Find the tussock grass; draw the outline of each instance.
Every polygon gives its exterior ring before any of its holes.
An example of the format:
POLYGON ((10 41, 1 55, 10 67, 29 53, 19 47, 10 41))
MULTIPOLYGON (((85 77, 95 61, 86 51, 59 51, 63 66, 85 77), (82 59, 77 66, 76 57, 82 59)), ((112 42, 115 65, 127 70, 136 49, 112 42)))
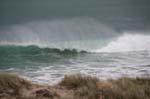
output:
MULTIPOLYGON (((36 84, 34 84, 14 74, 2 73, 0 73, 0 99, 54 99, 49 97, 43 96, 49 92, 48 91, 48 89, 44 90, 36 90, 40 92, 38 93, 35 92, 36 94, 35 96, 33 92, 33 94, 29 94, 27 93, 31 93, 34 89, 35 91, 38 85, 36 84), (36 95, 40 95, 42 94, 44 95, 40 97, 36 96, 36 95), (46 91, 47 93, 45 93, 46 91)), ((44 85, 43 88, 45 88, 44 85)))
POLYGON ((81 74, 77 74, 75 75, 66 75, 63 80, 59 83, 61 86, 66 86, 68 88, 73 88, 75 90, 74 93, 74 99, 98 99, 99 95, 98 92, 98 88, 96 83, 98 82, 98 79, 94 77, 82 75, 81 74))
POLYGON ((106 86, 105 88, 101 88, 100 86, 99 90, 101 91, 101 95, 103 98, 101 99, 150 99, 150 79, 149 77, 145 78, 130 78, 124 77, 116 80, 112 80, 108 81, 111 85, 111 87, 109 86, 110 87, 106 86))
POLYGON ((123 77, 116 80, 113 80, 101 81, 94 77, 82 75, 80 74, 76 74, 74 75, 66 75, 59 84, 59 85, 64 86, 68 88, 74 89, 74 99, 150 99, 150 77, 137 78, 133 78, 123 77))
POLYGON ((34 84, 31 83, 21 78, 16 75, 8 74, 0 74, 0 99, 150 99, 150 77, 133 78, 125 77, 120 78, 115 80, 105 80, 107 81, 98 80, 97 78, 80 74, 68 75, 66 75, 58 85, 59 87, 56 86, 52 87, 49 89, 43 86, 41 86, 39 87, 44 89, 42 90, 37 91, 36 86, 33 87, 34 84), (23 95, 21 94, 25 92, 30 93, 28 97, 23 95), (53 95, 51 96, 55 98, 45 97, 44 96, 45 94, 53 95), (65 92, 70 93, 72 93, 71 94, 64 96, 65 94, 65 92), (57 97, 53 94, 55 91, 58 96, 57 97), (24 89, 26 89, 26 91, 21 91, 24 89), (38 93, 36 95, 32 94, 34 93, 38 93), (38 95, 43 95, 40 97, 38 97, 38 95), (67 98, 70 97, 72 98, 67 98), (64 89, 64 93, 63 91, 64 89))
POLYGON ((86 85, 90 86, 88 85, 92 84, 97 84, 95 83, 99 80, 98 79, 94 77, 88 76, 81 74, 75 74, 71 75, 65 75, 65 76, 61 81, 59 84, 60 85, 65 86, 69 88, 76 88, 86 85))
POLYGON ((9 74, 1 73, 0 76, 0 92, 1 94, 5 92, 6 93, 13 95, 19 95, 21 91, 23 88, 27 88, 31 85, 30 82, 27 81, 14 74, 9 74))

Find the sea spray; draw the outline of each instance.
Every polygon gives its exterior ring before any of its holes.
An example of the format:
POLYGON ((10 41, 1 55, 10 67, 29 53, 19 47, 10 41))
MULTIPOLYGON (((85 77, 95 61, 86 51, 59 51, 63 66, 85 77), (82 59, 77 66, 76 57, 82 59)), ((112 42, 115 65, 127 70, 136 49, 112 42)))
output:
POLYGON ((150 50, 150 46, 148 46, 150 43, 150 35, 134 34, 125 33, 125 34, 117 38, 116 40, 112 41, 105 46, 99 49, 93 51, 96 52, 118 52, 133 51, 141 51, 146 50, 146 51, 150 50))
POLYGON ((13 24, 5 27, 0 30, 0 34, 4 34, 0 36, 0 44, 3 45, 11 44, 20 45, 35 45, 43 47, 56 48, 66 48, 68 49, 73 48, 83 50, 89 50, 93 48, 98 48, 105 45, 111 38, 116 36, 116 31, 114 30, 110 27, 103 24, 97 20, 93 18, 87 17, 76 17, 78 18, 62 19, 57 19, 45 21, 35 21, 29 22, 22 24, 13 24))

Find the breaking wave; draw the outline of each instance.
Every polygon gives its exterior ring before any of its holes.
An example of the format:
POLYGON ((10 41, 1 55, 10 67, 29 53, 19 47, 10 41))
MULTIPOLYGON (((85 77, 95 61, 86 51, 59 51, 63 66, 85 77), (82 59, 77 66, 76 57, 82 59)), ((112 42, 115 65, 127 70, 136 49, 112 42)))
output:
POLYGON ((77 55, 82 53, 82 54, 87 52, 85 51, 80 51, 80 52, 75 49, 63 49, 63 50, 55 48, 41 48, 37 46, 33 45, 28 46, 24 46, 8 45, 1 45, 0 48, 0 66, 8 65, 6 64, 8 63, 12 65, 16 65, 25 64, 23 65, 29 64, 27 65, 32 64, 32 66, 35 62, 36 64, 39 63, 50 63, 58 61, 62 59, 68 58, 69 57, 73 57, 77 56, 77 55))
POLYGON ((109 38, 117 36, 116 35, 116 31, 114 30, 110 27, 103 24, 97 20, 89 17, 76 17, 78 18, 62 19, 57 19, 49 20, 45 21, 45 20, 38 21, 34 21, 21 24, 13 24, 9 26, 6 26, 1 29, 0 30, 0 44, 3 45, 8 45, 8 44, 28 46, 29 45, 36 45, 42 47, 56 48, 60 49, 64 49, 65 48, 70 49, 74 48, 80 50, 86 50, 90 51, 91 49, 95 49, 99 48, 107 43, 109 38))
POLYGON ((143 35, 146 33, 118 33, 113 29, 110 27, 103 24, 97 20, 92 18, 86 17, 76 17, 78 18, 64 19, 59 19, 44 21, 38 21, 30 22, 22 24, 14 24, 10 26, 7 26, 1 29, 0 30, 0 45, 19 45, 24 46, 35 45, 40 47, 44 47, 62 49, 75 49, 79 51, 84 50, 90 52, 118 52, 133 51, 150 50, 150 46, 148 46, 150 43, 150 35, 143 35))
POLYGON ((99 49, 94 50, 94 52, 119 52, 134 51, 139 51, 148 50, 146 51, 150 50, 150 45, 149 47, 150 41, 150 35, 135 34, 131 34, 125 33, 125 34, 117 38, 116 40, 112 41, 105 46, 99 49))

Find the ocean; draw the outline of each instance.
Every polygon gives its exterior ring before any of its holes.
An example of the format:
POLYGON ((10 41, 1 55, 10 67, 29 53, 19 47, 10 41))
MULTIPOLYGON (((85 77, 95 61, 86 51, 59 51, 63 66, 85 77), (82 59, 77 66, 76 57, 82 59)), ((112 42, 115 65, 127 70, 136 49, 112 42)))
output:
POLYGON ((73 74, 80 73, 88 75, 96 76, 100 79, 115 79, 123 76, 136 77, 144 76, 149 75, 150 71, 150 15, 149 11, 150 7, 150 0, 81 0, 43 0, 45 1, 37 0, 1 0, 0 3, 0 72, 6 72, 15 73, 25 78, 37 83, 49 84, 53 84, 59 81, 67 74, 73 74))

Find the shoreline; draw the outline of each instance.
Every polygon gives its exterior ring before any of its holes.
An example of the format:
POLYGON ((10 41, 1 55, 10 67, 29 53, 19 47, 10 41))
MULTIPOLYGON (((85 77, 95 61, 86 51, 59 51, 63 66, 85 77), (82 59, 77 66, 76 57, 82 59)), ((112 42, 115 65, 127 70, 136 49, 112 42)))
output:
POLYGON ((33 83, 18 76, 18 75, 6 73, 1 73, 0 76, 0 99, 150 99, 150 78, 149 76, 145 77, 135 78, 123 77, 113 80, 110 79, 106 80, 100 80, 95 77, 85 75, 81 74, 65 75, 63 79, 58 83, 54 85, 49 84, 49 85, 43 85, 33 83))

